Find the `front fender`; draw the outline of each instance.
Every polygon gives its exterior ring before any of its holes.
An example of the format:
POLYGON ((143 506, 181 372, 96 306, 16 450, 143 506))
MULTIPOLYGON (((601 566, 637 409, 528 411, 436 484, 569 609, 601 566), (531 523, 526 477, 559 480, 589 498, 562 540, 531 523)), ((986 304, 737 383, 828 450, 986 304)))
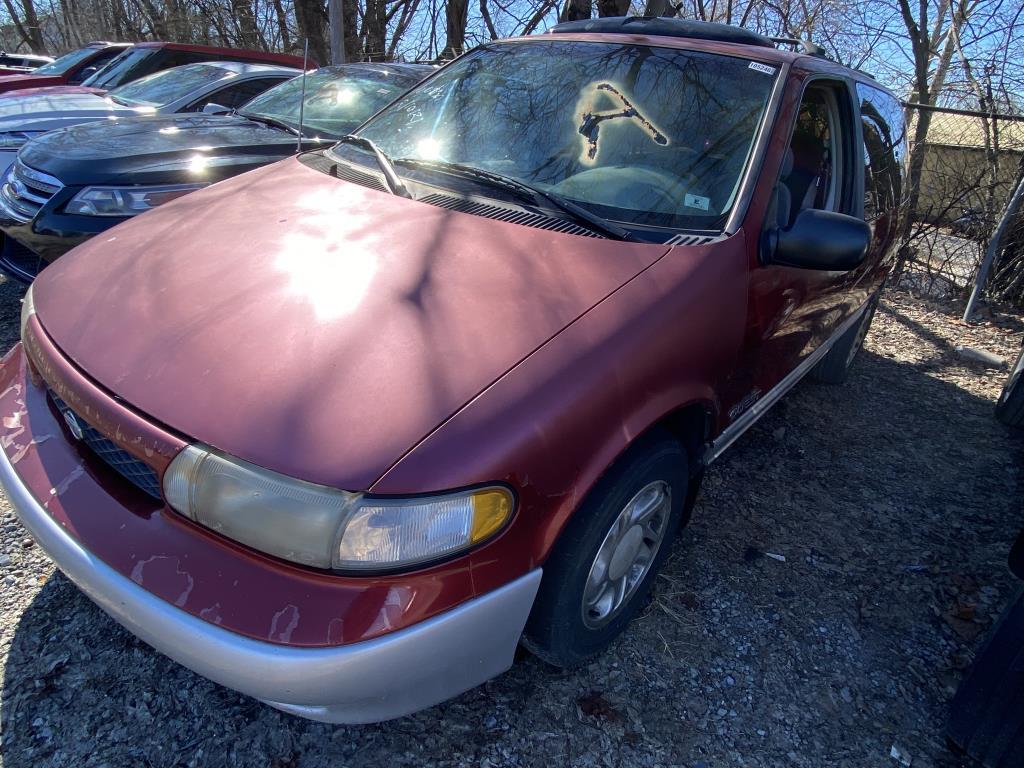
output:
POLYGON ((371 491, 383 494, 419 493, 495 481, 507 482, 519 491, 519 507, 515 524, 517 542, 528 547, 515 553, 515 572, 524 572, 545 560, 560 531, 597 480, 636 439, 671 412, 697 402, 714 414, 718 407, 720 385, 735 365, 744 333, 747 285, 747 256, 742 233, 728 239, 701 246, 676 247, 546 343, 430 434, 376 482, 371 491))

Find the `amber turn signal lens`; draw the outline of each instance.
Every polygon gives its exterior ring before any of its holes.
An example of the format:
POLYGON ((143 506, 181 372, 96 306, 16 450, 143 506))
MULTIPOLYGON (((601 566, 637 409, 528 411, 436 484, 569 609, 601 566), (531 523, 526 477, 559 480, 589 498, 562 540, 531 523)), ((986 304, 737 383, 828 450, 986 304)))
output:
POLYGON ((503 489, 490 489, 476 493, 472 495, 473 518, 470 541, 475 544, 485 540, 498 531, 511 516, 513 505, 511 494, 503 489))

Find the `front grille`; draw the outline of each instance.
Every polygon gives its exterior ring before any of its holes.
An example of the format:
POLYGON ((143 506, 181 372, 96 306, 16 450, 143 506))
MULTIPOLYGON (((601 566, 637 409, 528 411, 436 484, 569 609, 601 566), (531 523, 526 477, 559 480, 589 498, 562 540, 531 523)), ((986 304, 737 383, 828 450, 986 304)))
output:
POLYGON ((145 493, 156 499, 162 499, 160 485, 156 470, 128 453, 81 418, 62 400, 51 390, 50 397, 67 422, 70 430, 72 420, 81 432, 81 438, 76 433, 74 436, 112 469, 145 493))
POLYGON ((32 220, 39 211, 64 185, 58 179, 25 166, 20 160, 16 160, 3 179, 3 183, 0 189, 0 203, 8 214, 13 218, 24 223, 32 220))
POLYGON ((9 236, 3 236, 3 246, 0 250, 0 261, 7 270, 27 282, 31 282, 39 273, 46 263, 39 255, 15 239, 9 236))

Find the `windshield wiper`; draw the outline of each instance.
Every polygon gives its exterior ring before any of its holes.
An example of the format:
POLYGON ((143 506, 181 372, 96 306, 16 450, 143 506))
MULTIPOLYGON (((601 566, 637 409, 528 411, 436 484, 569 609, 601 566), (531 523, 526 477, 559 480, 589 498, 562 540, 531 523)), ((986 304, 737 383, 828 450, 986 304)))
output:
POLYGON ((396 161, 398 163, 446 171, 469 178, 485 182, 494 187, 501 188, 535 204, 539 200, 543 200, 584 225, 614 239, 625 241, 634 241, 635 239, 630 232, 614 223, 592 213, 581 206, 557 194, 539 188, 522 181, 474 166, 444 161, 403 158, 396 161))
POLYGON ((233 113, 250 120, 287 131, 296 136, 300 135, 298 130, 284 121, 263 115, 259 115, 233 110, 233 113))
POLYGON ((411 194, 398 176, 391 160, 371 139, 352 134, 347 134, 338 139, 339 143, 351 143, 359 145, 370 151, 374 156, 384 176, 390 190, 394 195, 406 198, 411 198, 411 194))
POLYGON ((133 104, 125 100, 114 95, 107 93, 106 97, 115 103, 122 106, 129 107, 135 106, 133 104))

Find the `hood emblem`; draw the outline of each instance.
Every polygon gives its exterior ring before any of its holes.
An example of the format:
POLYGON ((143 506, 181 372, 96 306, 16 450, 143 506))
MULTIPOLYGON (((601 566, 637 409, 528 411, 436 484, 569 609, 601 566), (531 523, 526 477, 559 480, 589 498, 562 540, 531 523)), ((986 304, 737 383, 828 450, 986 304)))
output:
POLYGON ((63 413, 63 417, 68 427, 74 438, 80 441, 84 439, 84 431, 82 426, 75 414, 69 410, 65 410, 63 413))

